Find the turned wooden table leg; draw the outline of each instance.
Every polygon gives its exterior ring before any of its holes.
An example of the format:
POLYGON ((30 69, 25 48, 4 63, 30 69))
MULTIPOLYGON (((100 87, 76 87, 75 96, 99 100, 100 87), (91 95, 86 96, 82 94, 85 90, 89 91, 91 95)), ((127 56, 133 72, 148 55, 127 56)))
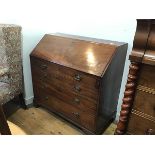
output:
POLYGON ((1 103, 0 104, 0 134, 5 135, 11 135, 11 132, 8 125, 7 121, 5 117, 5 115, 3 111, 1 103))
POLYGON ((121 110, 118 124, 117 125, 117 129, 116 127, 115 133, 116 135, 120 135, 125 134, 128 118, 133 102, 134 96, 136 85, 136 81, 139 68, 139 64, 135 62, 131 62, 129 69, 129 72, 126 86, 124 95, 123 102, 121 108, 121 110))

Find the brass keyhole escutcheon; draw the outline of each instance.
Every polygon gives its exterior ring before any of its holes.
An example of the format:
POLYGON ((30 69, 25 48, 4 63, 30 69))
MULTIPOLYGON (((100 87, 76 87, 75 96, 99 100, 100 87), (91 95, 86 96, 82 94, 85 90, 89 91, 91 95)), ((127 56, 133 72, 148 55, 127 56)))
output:
POLYGON ((81 90, 80 86, 78 85, 77 85, 74 87, 76 92, 80 92, 81 90))
POLYGON ((80 104, 80 99, 76 98, 74 98, 74 103, 76 104, 80 104))
POLYGON ((72 112, 73 115, 77 118, 81 117, 79 116, 81 115, 77 112, 72 112))
POLYGON ((76 81, 81 81, 81 79, 82 79, 80 74, 76 74, 74 78, 76 81))

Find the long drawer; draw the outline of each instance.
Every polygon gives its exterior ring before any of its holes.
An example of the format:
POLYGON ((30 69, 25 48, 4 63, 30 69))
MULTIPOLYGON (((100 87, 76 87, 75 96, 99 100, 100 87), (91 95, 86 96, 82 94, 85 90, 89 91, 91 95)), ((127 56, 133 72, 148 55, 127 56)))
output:
POLYGON ((82 109, 80 110, 86 109, 90 111, 91 111, 92 114, 96 114, 97 110, 97 106, 98 102, 93 100, 89 100, 85 98, 84 97, 77 94, 71 93, 69 93, 63 92, 57 89, 55 89, 52 87, 48 87, 49 85, 46 86, 46 83, 42 84, 44 83, 38 83, 34 82, 33 87, 34 91, 34 95, 39 94, 41 90, 48 93, 49 94, 50 94, 65 102, 74 106, 77 108, 82 109))
POLYGON ((38 84, 39 83, 43 88, 53 91, 55 91, 59 93, 64 93, 69 95, 72 94, 82 96, 80 97, 87 99, 85 100, 90 100, 92 102, 96 104, 97 101, 98 103, 99 97, 99 90, 93 91, 90 90, 92 89, 87 89, 83 87, 82 88, 80 84, 76 84, 76 83, 73 85, 72 86, 67 84, 67 83, 64 82, 66 81, 60 81, 56 79, 44 79, 40 79, 40 76, 35 76, 37 75, 33 76, 33 82, 34 84, 38 84))
POLYGON ((53 95, 52 95, 48 93, 44 90, 40 89, 35 94, 35 101, 36 103, 45 107, 51 110, 52 111, 59 113, 63 115, 67 118, 71 120, 76 122, 77 124, 81 125, 86 128, 92 131, 96 130, 95 129, 95 123, 96 115, 92 114, 92 111, 91 111, 86 108, 80 109, 73 105, 69 104, 66 102, 64 102, 58 98, 53 95))
POLYGON ((88 90, 95 91, 96 92, 99 88, 100 78, 95 76, 89 75, 91 74, 87 75, 87 74, 70 68, 64 67, 64 66, 53 63, 37 58, 31 57, 32 62, 31 60, 32 72, 33 76, 35 76, 39 77, 43 79, 50 79, 51 81, 57 79, 57 80, 67 84, 71 86, 76 85, 74 84, 79 84, 81 88, 83 88, 88 90))
POLYGON ((142 65, 140 71, 141 69, 139 77, 138 84, 141 85, 151 88, 154 88, 155 90, 155 67, 150 65, 143 65, 145 64, 142 65))
POLYGON ((140 112, 133 110, 130 116, 130 117, 127 129, 127 133, 130 134, 140 135, 151 134, 155 135, 155 119, 153 119, 146 116, 148 115, 142 114, 140 112))
POLYGON ((140 111, 149 115, 155 118, 155 95, 151 94, 147 92, 145 92, 144 87, 140 86, 142 87, 138 86, 139 91, 138 89, 136 92, 134 101, 133 106, 134 109, 140 111))

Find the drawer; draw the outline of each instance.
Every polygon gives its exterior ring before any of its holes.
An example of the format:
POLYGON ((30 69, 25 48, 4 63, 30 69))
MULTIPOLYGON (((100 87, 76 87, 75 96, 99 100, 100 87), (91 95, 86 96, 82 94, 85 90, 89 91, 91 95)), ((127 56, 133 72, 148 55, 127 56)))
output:
POLYGON ((144 118, 145 115, 138 116, 137 114, 132 113, 130 117, 127 129, 127 133, 132 134, 138 135, 153 134, 155 135, 155 120, 148 119, 144 118))
POLYGON ((148 87, 153 88, 155 89, 155 66, 147 65, 143 64, 141 67, 140 72, 138 84, 141 85, 148 87))
POLYGON ((68 104, 64 102, 56 97, 52 95, 47 93, 43 90, 39 90, 36 94, 35 92, 35 101, 36 103, 45 107, 52 111, 53 111, 66 117, 66 118, 71 120, 88 129, 92 131, 96 130, 95 129, 95 122, 96 116, 92 114, 89 110, 85 108, 86 109, 81 110, 70 104, 68 104))
POLYGON ((40 75, 40 76, 35 74, 35 76, 33 76, 33 85, 41 84, 39 85, 41 85, 50 91, 51 89, 51 91, 55 91, 59 93, 65 93, 69 95, 72 94, 82 96, 80 97, 87 99, 85 100, 90 100, 92 101, 93 99, 93 102, 97 102, 99 99, 99 90, 93 90, 87 87, 82 86, 80 82, 80 84, 74 83, 73 85, 69 85, 65 80, 61 80, 61 81, 57 79, 49 78, 50 77, 46 78, 42 78, 42 75, 40 75))
POLYGON ((48 92, 48 94, 50 94, 63 101, 66 103, 70 104, 76 107, 76 108, 83 109, 81 110, 86 109, 90 111, 91 111, 92 114, 96 114, 97 110, 97 106, 98 102, 93 100, 88 100, 79 95, 76 94, 63 92, 57 89, 52 89, 47 86, 45 85, 47 84, 41 84, 40 82, 40 85, 34 83, 33 87, 34 89, 34 94, 39 93, 40 93, 41 96, 40 90, 42 90, 46 92, 48 92))
POLYGON ((81 84, 79 85, 83 88, 89 89, 93 91, 95 91, 99 89, 100 78, 96 76, 90 75, 92 74, 87 74, 61 65, 53 63, 51 63, 47 61, 36 58, 31 57, 31 62, 32 72, 33 76, 32 77, 34 76, 51 80, 55 80, 56 79, 62 82, 64 82, 69 85, 72 86, 76 84, 81 84))
POLYGON ((133 109, 140 111, 149 115, 155 118, 155 95, 153 95, 149 93, 144 92, 140 90, 137 90, 135 96, 135 97, 133 105, 133 109))

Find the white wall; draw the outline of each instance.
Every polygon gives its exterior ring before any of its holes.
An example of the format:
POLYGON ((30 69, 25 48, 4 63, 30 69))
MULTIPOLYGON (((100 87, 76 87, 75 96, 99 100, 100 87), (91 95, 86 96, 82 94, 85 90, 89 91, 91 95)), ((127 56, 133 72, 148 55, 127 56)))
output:
MULTIPOLYGON (((79 1, 67 0, 63 1, 57 0, 50 1, 46 0, 34 1, 22 0, 14 0, 10 1, 6 0, 1 3, 0 16, 0 23, 9 23, 18 24, 22 26, 23 30, 23 62, 24 72, 25 94, 25 98, 28 103, 32 102, 33 94, 32 86, 30 65, 29 56, 32 50, 42 37, 46 33, 50 33, 57 32, 73 34, 91 37, 101 38, 105 39, 121 41, 129 43, 128 54, 129 54, 132 48, 132 44, 136 26, 136 20, 124 18, 120 19, 116 19, 117 15, 117 10, 114 3, 109 5, 109 7, 101 3, 103 1, 96 0, 88 1, 77 0, 79 1), (110 15, 111 9, 113 11, 110 15)), ((120 96, 119 103, 120 105, 123 96, 124 88, 128 71, 129 61, 126 61, 120 96)), ((123 12, 125 8, 119 13, 119 17, 123 12)), ((118 110, 121 108, 118 106, 118 110)))

